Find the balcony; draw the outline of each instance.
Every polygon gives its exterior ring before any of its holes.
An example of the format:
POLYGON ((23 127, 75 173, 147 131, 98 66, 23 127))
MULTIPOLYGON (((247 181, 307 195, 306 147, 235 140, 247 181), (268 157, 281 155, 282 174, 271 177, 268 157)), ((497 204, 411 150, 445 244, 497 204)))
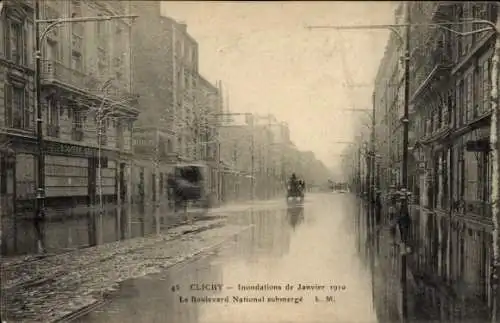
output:
POLYGON ((42 81, 42 85, 56 85, 77 93, 86 95, 97 96, 99 97, 105 94, 109 98, 116 101, 121 101, 126 97, 131 97, 134 96, 123 87, 112 84, 108 86, 104 94, 100 89, 101 85, 106 81, 96 76, 85 73, 65 66, 59 62, 47 60, 42 62, 42 71, 41 75, 42 81))
POLYGON ((416 100, 433 81, 438 79, 442 76, 451 71, 452 67, 452 59, 451 48, 447 46, 438 45, 430 54, 427 58, 423 65, 416 71, 415 76, 413 83, 417 86, 411 98, 412 101, 416 100))
POLYGON ((48 124, 47 127, 47 136, 51 137, 58 138, 60 133, 60 127, 58 125, 54 125, 48 124))

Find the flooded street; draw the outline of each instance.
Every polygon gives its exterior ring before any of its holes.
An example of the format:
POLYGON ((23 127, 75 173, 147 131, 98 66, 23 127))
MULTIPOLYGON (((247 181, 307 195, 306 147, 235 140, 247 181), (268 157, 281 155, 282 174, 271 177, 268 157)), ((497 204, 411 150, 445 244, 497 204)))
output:
POLYGON ((362 266, 356 252, 352 221, 357 211, 355 199, 349 194, 310 194, 303 205, 272 204, 266 209, 230 215, 229 224, 245 225, 254 224, 252 228, 229 240, 219 249, 189 262, 177 265, 159 274, 150 275, 143 278, 126 281, 105 306, 79 319, 78 322, 170 322, 174 323, 211 322, 373 322, 377 321, 373 308, 370 275, 362 266))

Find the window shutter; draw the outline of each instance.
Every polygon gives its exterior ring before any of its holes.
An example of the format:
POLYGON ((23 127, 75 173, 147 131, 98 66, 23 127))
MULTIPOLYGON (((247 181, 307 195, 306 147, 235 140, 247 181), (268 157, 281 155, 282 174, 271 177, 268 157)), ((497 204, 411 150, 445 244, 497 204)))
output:
POLYGON ((7 59, 11 59, 11 45, 10 22, 9 20, 6 20, 6 22, 4 26, 5 27, 4 32, 5 30, 5 38, 4 36, 5 42, 5 56, 7 59))
POLYGON ((22 38, 22 63, 26 66, 30 65, 29 64, 28 59, 28 34, 29 36, 28 30, 28 26, 26 21, 23 25, 22 38))
POLYGON ((5 123, 7 127, 11 127, 13 126, 13 122, 12 117, 13 119, 12 102, 12 87, 10 84, 6 83, 4 85, 4 95, 5 115, 5 123))
POLYGON ((24 106, 23 105, 24 121, 24 127, 25 129, 29 129, 31 126, 31 111, 30 102, 29 98, 30 92, 27 87, 24 90, 24 98, 23 102, 24 106))

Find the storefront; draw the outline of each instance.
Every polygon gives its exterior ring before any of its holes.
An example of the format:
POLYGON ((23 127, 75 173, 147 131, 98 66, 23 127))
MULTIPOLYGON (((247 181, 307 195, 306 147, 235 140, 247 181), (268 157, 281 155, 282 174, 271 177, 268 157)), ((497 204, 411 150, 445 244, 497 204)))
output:
MULTIPOLYGON (((125 172, 120 172, 122 156, 116 151, 103 149, 101 153, 102 179, 102 186, 98 187, 98 153, 97 148, 45 140, 46 245, 50 250, 72 248, 96 243, 96 226, 92 214, 92 207, 96 202, 101 188, 104 203, 112 203, 117 200, 120 183, 125 183, 124 179, 117 178, 125 172)), ((15 254, 35 251, 36 240, 33 223, 37 174, 36 159, 38 148, 35 141, 12 137, 10 154, 2 154, 1 162, 2 216, 3 238, 2 236, 2 254, 15 254)), ((107 239, 116 240, 119 235, 116 220, 113 216, 108 222, 103 221, 101 231, 110 232, 107 239)), ((116 210, 109 211, 114 214, 116 210)))

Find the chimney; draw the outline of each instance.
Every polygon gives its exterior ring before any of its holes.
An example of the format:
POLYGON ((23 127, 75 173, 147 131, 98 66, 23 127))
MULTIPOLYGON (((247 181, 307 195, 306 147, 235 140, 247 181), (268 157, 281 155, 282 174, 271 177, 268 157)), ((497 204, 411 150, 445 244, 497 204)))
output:
POLYGON ((187 33, 187 24, 185 22, 181 21, 179 21, 178 24, 179 29, 183 31, 185 33, 187 33))

